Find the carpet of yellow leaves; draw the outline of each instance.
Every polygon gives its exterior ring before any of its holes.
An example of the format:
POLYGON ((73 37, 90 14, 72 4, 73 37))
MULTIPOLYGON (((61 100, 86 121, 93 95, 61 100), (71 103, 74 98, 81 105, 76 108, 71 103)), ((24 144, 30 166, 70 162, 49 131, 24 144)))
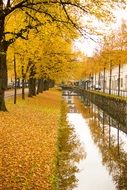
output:
POLYGON ((19 97, 17 105, 13 105, 13 100, 7 100, 7 105, 9 112, 0 112, 0 190, 48 190, 52 189, 52 183, 51 179, 53 174, 54 166, 53 162, 55 158, 58 124, 60 116, 60 104, 61 100, 59 92, 51 90, 44 93, 33 98, 28 98, 23 102, 19 97))

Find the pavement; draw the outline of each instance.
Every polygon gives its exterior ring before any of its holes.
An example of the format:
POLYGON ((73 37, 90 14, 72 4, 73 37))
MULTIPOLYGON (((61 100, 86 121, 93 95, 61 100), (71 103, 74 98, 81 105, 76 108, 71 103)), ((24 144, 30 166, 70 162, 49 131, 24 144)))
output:
MULTIPOLYGON (((14 89, 9 89, 11 90, 6 90, 5 93, 5 98, 9 98, 14 96, 14 89)), ((22 93, 22 89, 17 89, 17 95, 21 95, 22 93)), ((25 93, 28 93, 28 88, 25 88, 25 93)))

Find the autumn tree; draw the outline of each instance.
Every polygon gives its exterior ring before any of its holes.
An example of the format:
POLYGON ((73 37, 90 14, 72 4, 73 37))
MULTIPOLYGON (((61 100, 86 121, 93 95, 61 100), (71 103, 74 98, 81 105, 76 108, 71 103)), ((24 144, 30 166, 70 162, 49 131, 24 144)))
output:
POLYGON ((121 88, 120 90, 121 82, 121 65, 126 63, 127 59, 127 26, 125 21, 123 20, 119 29, 116 35, 118 36, 116 40, 116 48, 115 50, 116 54, 116 58, 118 67, 118 95, 119 97, 120 93, 121 88))
POLYGON ((104 68, 107 69, 109 69, 110 74, 109 78, 109 93, 111 93, 111 88, 112 68, 117 66, 118 68, 118 77, 117 82, 118 94, 119 97, 120 93, 120 81, 121 75, 120 77, 121 69, 121 65, 125 63, 126 63, 127 58, 126 41, 126 30, 127 32, 126 24, 123 22, 121 26, 118 31, 114 31, 106 37, 105 36, 104 44, 100 53, 101 58, 102 57, 101 65, 103 65, 102 63, 104 63, 104 68))
POLYGON ((50 88, 52 84, 53 86, 54 81, 60 82, 63 78, 67 78, 70 77, 71 79, 70 73, 72 76, 73 70, 77 70, 77 62, 80 62, 76 59, 79 55, 79 53, 78 52, 72 51, 73 42, 72 37, 76 37, 77 33, 75 29, 73 32, 64 28, 64 30, 61 30, 53 24, 46 24, 46 27, 43 28, 43 32, 44 33, 40 32, 36 36, 36 32, 29 32, 28 39, 29 40, 23 41, 18 39, 9 50, 10 50, 9 55, 10 59, 12 59, 14 53, 14 51, 17 58, 18 74, 22 79, 26 79, 29 80, 29 96, 36 95, 35 88, 36 90, 35 85, 38 81, 38 89, 37 91, 38 93, 48 89, 48 85, 50 88))
MULTIPOLYGON (((18 38, 27 39, 28 32, 33 29, 37 30, 46 23, 55 22, 60 27, 65 26, 69 28, 75 27, 80 33, 83 33, 81 26, 79 22, 80 15, 83 14, 87 16, 92 15, 100 19, 101 18, 109 17, 111 13, 111 9, 114 3, 116 4, 117 0, 106 1, 100 2, 102 1, 87 1, 71 0, 70 1, 66 0, 29 0, 11 0, 3 1, 5 0, 0 0, 0 110, 6 111, 6 108, 4 98, 4 93, 7 87, 7 73, 6 54, 8 47, 18 39, 18 38), (9 23, 10 18, 13 17, 15 22, 19 22, 18 17, 15 19, 15 14, 20 14, 22 25, 14 31, 6 30, 6 27, 9 23), (107 3, 108 5, 108 10, 107 7, 107 3), (62 12, 62 17, 61 15, 62 12)), ((84 30, 84 34, 87 34, 87 31, 84 30)), ((122 0, 118 0, 118 2, 123 2, 122 0)))

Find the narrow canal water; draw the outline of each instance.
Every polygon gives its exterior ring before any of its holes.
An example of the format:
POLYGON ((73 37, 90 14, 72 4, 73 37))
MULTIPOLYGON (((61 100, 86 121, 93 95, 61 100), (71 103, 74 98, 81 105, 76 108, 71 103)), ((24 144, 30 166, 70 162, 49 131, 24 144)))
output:
POLYGON ((83 97, 78 100, 73 96, 67 94, 64 98, 68 104, 69 109, 67 116, 69 125, 74 127, 74 129, 79 138, 86 153, 86 157, 82 160, 80 162, 77 166, 80 170, 80 171, 76 176, 78 180, 77 187, 72 190, 127 190, 127 138, 126 129, 118 123, 108 115, 102 110, 97 107, 97 106, 92 104, 89 100, 84 99, 83 97))

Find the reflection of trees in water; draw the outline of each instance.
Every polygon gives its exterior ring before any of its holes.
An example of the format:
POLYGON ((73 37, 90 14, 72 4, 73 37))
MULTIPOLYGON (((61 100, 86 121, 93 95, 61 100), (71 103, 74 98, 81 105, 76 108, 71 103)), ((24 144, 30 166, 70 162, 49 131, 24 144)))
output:
MULTIPOLYGON (((107 124, 108 122, 108 128, 107 125, 105 128, 105 123, 104 121, 99 123, 98 121, 97 114, 97 109, 95 114, 94 112, 93 114, 93 110, 90 111, 88 122, 89 120, 89 125, 94 143, 96 143, 100 150, 102 154, 102 161, 103 165, 105 165, 109 172, 111 174, 118 190, 127 190, 127 153, 124 151, 123 146, 123 142, 118 139, 117 139, 112 135, 111 134, 111 123, 112 125, 111 119, 109 119, 106 115, 106 126, 107 124), (92 116, 91 118, 91 114, 92 112, 92 116)), ((85 118, 85 115, 88 119, 88 110, 91 108, 87 107, 81 107, 81 111, 83 114, 85 118)), ((119 126, 118 128, 118 135, 119 133, 119 126)), ((105 115, 104 113, 103 116, 105 115)))
POLYGON ((58 143, 57 158, 56 171, 57 179, 57 183, 54 189, 57 190, 71 190, 75 187, 76 187, 77 180, 75 174, 80 171, 79 170, 76 165, 80 160, 84 158, 85 155, 80 143, 74 131, 73 127, 68 126, 66 119, 66 107, 63 103, 62 108, 62 110, 59 130, 58 133, 58 143))
POLYGON ((98 126, 97 125, 96 120, 91 120, 89 123, 91 131, 94 141, 98 146, 101 151, 102 155, 102 161, 103 163, 107 168, 112 176, 118 190, 127 190, 127 153, 123 150, 122 145, 122 141, 119 145, 119 153, 118 150, 118 144, 116 143, 116 139, 112 136, 110 134, 110 145, 109 142, 109 132, 107 129, 103 135, 102 130, 102 128, 98 126))

